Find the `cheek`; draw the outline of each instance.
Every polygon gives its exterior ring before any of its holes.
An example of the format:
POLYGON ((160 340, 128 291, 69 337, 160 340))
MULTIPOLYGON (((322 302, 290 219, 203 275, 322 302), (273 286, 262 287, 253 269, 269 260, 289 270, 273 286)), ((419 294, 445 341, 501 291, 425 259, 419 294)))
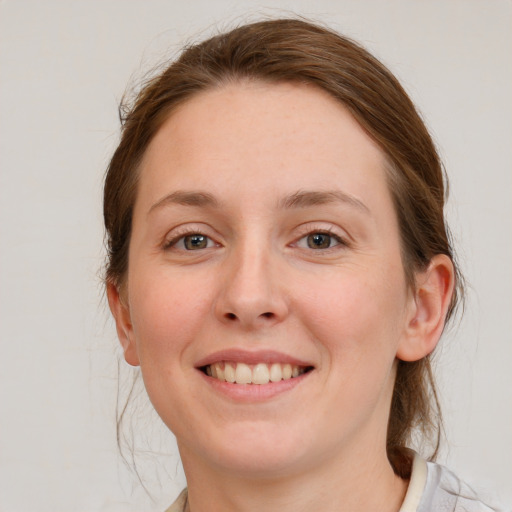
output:
POLYGON ((304 295, 299 315, 320 344, 327 345, 332 357, 343 357, 344 364, 353 363, 360 359, 368 361, 377 360, 376 353, 381 357, 386 354, 388 359, 393 359, 404 324, 406 307, 406 296, 403 272, 400 266, 391 265, 385 268, 372 267, 344 269, 333 273, 329 279, 316 279, 303 286, 310 291, 304 295))
POLYGON ((141 274, 134 278, 131 290, 131 295, 134 299, 130 304, 135 339, 143 369, 144 363, 150 360, 157 363, 170 364, 178 361, 186 347, 198 334, 202 327, 204 319, 208 316, 211 309, 211 286, 207 279, 202 276, 171 274, 162 272, 150 278, 141 274))

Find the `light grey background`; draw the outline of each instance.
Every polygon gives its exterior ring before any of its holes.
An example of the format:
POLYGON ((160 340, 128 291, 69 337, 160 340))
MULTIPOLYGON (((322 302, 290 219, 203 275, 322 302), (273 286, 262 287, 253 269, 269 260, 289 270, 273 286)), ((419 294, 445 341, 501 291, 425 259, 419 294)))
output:
MULTIPOLYGON (((119 136, 116 105, 133 73, 138 77, 189 39, 200 38, 235 21, 254 19, 263 14, 278 15, 287 9, 324 22, 367 45, 398 75, 422 112, 437 141, 452 182, 449 215, 464 270, 471 285, 466 315, 459 328, 443 340, 438 371, 449 438, 441 459, 477 487, 512 504, 512 274, 512 172, 512 64, 512 2, 505 0, 332 0, 259 2, 227 0, 73 1, 0 0, 0 446, 0 511, 135 511, 164 510, 185 483, 176 455, 169 456, 157 482, 150 447, 140 457, 141 477, 155 497, 151 502, 117 455, 114 424, 117 384, 117 340, 103 300, 99 273, 102 263, 101 181, 104 169, 119 136)), ((139 424, 164 444, 168 443, 145 417, 139 424)))

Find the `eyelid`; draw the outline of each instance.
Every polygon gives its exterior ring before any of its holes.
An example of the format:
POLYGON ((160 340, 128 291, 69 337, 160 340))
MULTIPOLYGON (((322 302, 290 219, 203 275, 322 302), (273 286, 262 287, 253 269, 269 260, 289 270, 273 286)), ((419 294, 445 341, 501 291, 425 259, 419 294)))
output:
POLYGON ((188 223, 184 225, 177 226, 168 232, 165 236, 161 245, 163 249, 168 249, 176 245, 181 239, 191 235, 197 234, 202 235, 213 241, 215 245, 220 246, 219 242, 216 239, 216 237, 211 235, 211 228, 204 224, 199 223, 197 224, 191 223, 193 224, 188 223))
MULTIPOLYGON (((329 223, 317 222, 309 222, 302 225, 297 228, 298 234, 290 245, 293 246, 297 244, 299 240, 311 234, 320 233, 328 235, 334 238, 340 243, 335 246, 318 252, 326 252, 340 246, 345 247, 350 246, 350 236, 343 230, 329 223)), ((161 244, 164 249, 172 247, 181 239, 187 236, 198 234, 203 235, 213 241, 216 246, 221 246, 222 244, 218 242, 218 237, 212 234, 212 228, 204 223, 189 223, 177 226, 170 230, 165 236, 161 244)))
POLYGON ((297 230, 300 234, 295 238, 298 240, 303 237, 309 234, 316 233, 322 233, 327 234, 341 240, 343 243, 348 244, 351 237, 346 231, 331 223, 325 222, 308 222, 298 227, 297 230))
POLYGON ((343 230, 329 223, 327 227, 325 223, 310 222, 299 227, 300 234, 294 240, 290 245, 302 250, 313 251, 318 254, 322 253, 325 254, 334 251, 341 250, 350 246, 350 236, 343 230), (298 244, 301 240, 310 235, 315 233, 324 234, 334 238, 338 243, 334 246, 323 249, 315 249, 303 247, 299 247, 298 244))

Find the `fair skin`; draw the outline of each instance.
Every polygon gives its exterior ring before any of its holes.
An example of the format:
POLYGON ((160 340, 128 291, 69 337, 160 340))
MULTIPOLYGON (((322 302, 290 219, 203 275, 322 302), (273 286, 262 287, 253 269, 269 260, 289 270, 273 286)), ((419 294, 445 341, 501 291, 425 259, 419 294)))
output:
POLYGON ((440 336, 453 285, 453 269, 447 256, 436 256, 427 270, 418 274, 415 291, 405 281, 396 216, 386 181, 383 153, 341 104, 316 88, 300 85, 230 84, 198 95, 174 112, 153 139, 143 159, 134 213, 127 274, 122 293, 112 284, 108 286, 109 300, 128 364, 140 365, 148 394, 159 415, 176 436, 189 487, 189 501, 191 512, 234 511, 398 511, 408 484, 395 476, 386 456, 386 430, 397 359, 416 360, 432 352, 440 336))

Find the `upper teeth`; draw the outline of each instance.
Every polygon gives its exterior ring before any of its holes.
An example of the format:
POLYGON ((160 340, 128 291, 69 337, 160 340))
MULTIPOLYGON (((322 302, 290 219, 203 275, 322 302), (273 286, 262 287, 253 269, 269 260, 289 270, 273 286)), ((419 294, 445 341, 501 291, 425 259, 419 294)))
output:
POLYGON ((244 363, 228 362, 219 362, 206 366, 206 374, 222 381, 240 384, 267 384, 270 382, 276 382, 289 379, 300 375, 305 372, 305 368, 290 364, 271 363, 273 364, 260 363, 253 365, 249 365, 244 363))

